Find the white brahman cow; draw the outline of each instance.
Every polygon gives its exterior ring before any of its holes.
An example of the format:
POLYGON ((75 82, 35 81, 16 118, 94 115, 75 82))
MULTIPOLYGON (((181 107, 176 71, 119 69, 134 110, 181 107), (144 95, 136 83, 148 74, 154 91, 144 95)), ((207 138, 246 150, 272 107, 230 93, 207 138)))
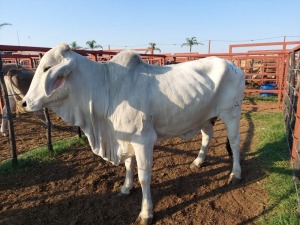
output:
POLYGON ((192 163, 191 167, 199 167, 204 160, 207 153, 209 142, 213 134, 213 128, 212 121, 216 118, 222 119, 226 125, 228 137, 233 153, 233 167, 229 180, 240 180, 241 174, 239 146, 240 142, 239 125, 242 101, 244 93, 245 79, 243 72, 232 63, 216 57, 211 57, 169 66, 155 66, 144 63, 138 54, 130 50, 123 51, 117 55, 109 62, 100 64, 90 60, 72 51, 68 45, 62 44, 47 52, 42 59, 38 67, 28 92, 23 100, 23 106, 29 111, 36 111, 44 107, 48 107, 58 114, 61 118, 72 125, 81 127, 87 137, 93 152, 115 165, 125 161, 126 173, 125 181, 120 191, 121 194, 129 194, 133 184, 133 158, 135 157, 137 164, 139 181, 142 188, 142 203, 139 218, 141 224, 146 224, 150 222, 153 216, 153 208, 150 190, 154 144, 159 140, 176 136, 190 138, 201 130, 202 134, 202 146, 197 158, 192 163))
MULTIPOLYGON (((13 112, 17 111, 19 112, 26 111, 21 107, 17 107, 20 105, 23 98, 27 92, 29 88, 31 82, 33 78, 33 71, 22 68, 18 68, 13 69, 9 69, 8 71, 4 77, 4 81, 7 88, 7 92, 11 111, 13 112)), ((7 118, 7 106, 4 104, 2 111, 1 132, 3 136, 6 136, 7 130, 8 119, 7 118)), ((45 124, 45 118, 42 110, 40 110, 35 112, 36 116, 42 120, 45 124)))

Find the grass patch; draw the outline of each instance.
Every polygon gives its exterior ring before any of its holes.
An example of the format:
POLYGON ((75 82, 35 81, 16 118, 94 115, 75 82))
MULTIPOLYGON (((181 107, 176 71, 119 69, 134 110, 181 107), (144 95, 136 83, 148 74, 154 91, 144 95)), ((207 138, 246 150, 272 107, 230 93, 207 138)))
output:
POLYGON ((19 156, 18 157, 18 164, 14 166, 11 159, 4 160, 3 162, 0 162, 0 175, 7 173, 11 173, 20 171, 27 167, 32 165, 36 165, 38 163, 46 163, 51 161, 55 159, 55 157, 73 147, 76 147, 80 145, 86 144, 87 139, 84 135, 80 140, 77 136, 70 139, 58 141, 53 143, 53 152, 50 152, 47 147, 47 146, 40 147, 27 152, 19 156))
POLYGON ((268 174, 264 182, 264 189, 267 191, 269 199, 269 204, 265 214, 259 219, 260 224, 299 225, 299 215, 297 212, 297 198, 295 186, 292 176, 292 171, 290 163, 290 155, 285 135, 285 130, 283 122, 283 116, 282 112, 270 112, 264 113, 261 112, 257 113, 253 113, 246 115, 253 121, 255 129, 256 146, 253 147, 257 150, 258 158, 260 167, 268 174))
POLYGON ((259 102, 269 102, 273 103, 272 102, 276 103, 278 100, 278 96, 267 96, 263 97, 259 96, 245 96, 243 100, 244 103, 259 102))

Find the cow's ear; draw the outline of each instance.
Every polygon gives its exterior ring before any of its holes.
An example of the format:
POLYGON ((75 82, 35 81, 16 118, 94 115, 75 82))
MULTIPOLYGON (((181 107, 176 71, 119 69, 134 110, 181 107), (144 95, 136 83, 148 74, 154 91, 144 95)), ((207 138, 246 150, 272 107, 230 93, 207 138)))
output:
POLYGON ((70 60, 68 59, 57 65, 49 69, 48 74, 46 79, 45 90, 46 93, 44 93, 48 96, 55 90, 62 86, 70 73, 74 70, 74 63, 70 60))

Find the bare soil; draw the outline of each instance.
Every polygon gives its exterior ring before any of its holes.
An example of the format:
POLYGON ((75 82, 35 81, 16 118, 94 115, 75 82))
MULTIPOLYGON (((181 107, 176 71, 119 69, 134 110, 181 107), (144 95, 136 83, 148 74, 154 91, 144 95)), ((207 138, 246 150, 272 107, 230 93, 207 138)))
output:
MULTIPOLYGON (((160 142, 155 147, 153 172, 151 188, 154 207, 154 213, 153 224, 207 224, 212 225, 257 224, 256 219, 265 213, 267 199, 262 187, 263 179, 265 175, 259 166, 256 154, 250 150, 254 133, 254 128, 250 118, 242 118, 240 127, 243 177, 240 184, 234 186, 226 184, 232 165, 232 161, 226 154, 226 133, 224 124, 220 121, 216 122, 214 135, 206 162, 200 169, 190 169, 189 165, 197 155, 201 144, 201 134, 190 140, 175 138, 160 142)), ((49 163, 41 163, 28 166, 24 171, 11 174, 0 175, 0 224, 15 225, 61 225, 103 225, 134 224, 140 210, 141 200, 141 189, 136 175, 133 190, 129 196, 123 197, 117 197, 117 193, 123 182, 125 173, 124 166, 115 167, 92 153, 88 143, 67 150, 49 163)), ((33 115, 27 114, 15 119, 18 155, 36 146, 46 144, 45 128, 33 115)), ((54 124, 53 133, 53 140, 76 136, 77 128, 69 127, 56 116, 51 115, 54 124)), ((0 137, 0 161, 9 157, 9 141, 7 137, 0 137)))

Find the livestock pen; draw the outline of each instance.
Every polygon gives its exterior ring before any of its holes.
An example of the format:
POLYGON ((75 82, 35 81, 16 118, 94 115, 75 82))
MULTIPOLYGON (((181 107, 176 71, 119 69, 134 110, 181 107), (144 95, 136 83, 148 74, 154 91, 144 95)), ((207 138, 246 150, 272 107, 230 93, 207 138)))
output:
MULTIPOLYGON (((254 111, 274 109, 283 110, 284 114, 283 120, 285 124, 287 133, 287 138, 290 148, 292 165, 295 169, 295 176, 299 170, 297 162, 299 162, 299 152, 298 141, 299 125, 298 98, 299 93, 296 89, 297 77, 297 73, 299 70, 299 56, 300 42, 282 42, 280 43, 260 43, 258 46, 262 47, 267 46, 281 46, 273 50, 259 50, 243 52, 234 52, 234 48, 244 48, 246 45, 231 45, 228 53, 202 54, 193 53, 163 54, 147 54, 141 53, 142 58, 147 62, 160 65, 168 64, 166 62, 178 63, 214 55, 220 57, 231 60, 238 66, 243 69, 246 76, 247 88, 245 92, 245 100, 243 106, 244 110, 250 110, 254 111), (266 90, 261 88, 264 84, 274 84, 274 88, 266 90), (299 45, 290 49, 287 46, 292 46, 299 45), (264 94, 272 97, 264 97, 264 94)), ((48 50, 48 48, 35 48, 23 46, 0 46, 0 50, 5 51, 11 51, 11 53, 2 55, 4 61, 7 62, 21 64, 23 67, 34 68, 39 64, 39 56, 48 50), (26 50, 26 54, 21 53, 26 50), (30 56, 27 52, 31 52, 30 56), (16 54, 12 53, 19 52, 16 54)), ((88 57, 93 60, 103 62, 108 60, 117 53, 111 50, 109 51, 91 51, 79 50, 77 52, 88 57)), ((258 47, 251 43, 246 47, 258 47)))

